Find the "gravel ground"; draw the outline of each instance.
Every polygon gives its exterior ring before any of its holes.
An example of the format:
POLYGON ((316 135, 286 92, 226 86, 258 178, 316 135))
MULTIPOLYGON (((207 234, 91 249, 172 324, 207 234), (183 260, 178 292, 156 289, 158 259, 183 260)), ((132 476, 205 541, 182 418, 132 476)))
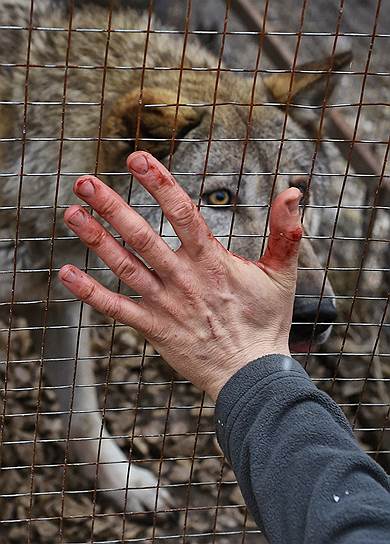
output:
MULTIPOLYGON (((49 441, 64 436, 60 419, 55 413, 58 408, 54 394, 47 388, 42 393, 36 463, 52 466, 37 467, 34 474, 33 516, 37 519, 31 525, 31 543, 38 544, 101 542, 143 542, 220 544, 265 542, 246 513, 231 469, 224 463, 213 433, 213 412, 210 401, 206 398, 200 419, 201 395, 192 387, 171 374, 166 365, 156 357, 145 363, 142 391, 133 440, 133 459, 157 472, 162 456, 161 481, 163 485, 173 485, 176 507, 183 510, 175 519, 159 514, 157 526, 139 516, 124 518, 98 496, 93 536, 91 540, 91 518, 93 503, 90 485, 81 479, 76 466, 69 466, 66 477, 66 492, 63 505, 61 499, 64 451, 60 444, 49 441), (171 390, 171 378, 175 379, 166 438, 163 445, 167 403, 171 390), (215 530, 220 536, 211 537, 215 530)), ((38 382, 39 365, 28 363, 11 365, 7 428, 4 465, 10 469, 0 473, 0 490, 11 497, 0 498, 1 519, 16 520, 0 529, 0 542, 16 543, 27 542, 29 509, 31 442, 34 435, 37 395, 23 390, 38 382), (15 446, 11 442, 25 440, 27 444, 15 446)), ((124 451, 128 451, 134 418, 134 401, 139 375, 142 339, 129 330, 120 328, 115 336, 115 355, 121 356, 112 366, 108 399, 107 425, 124 451)), ((390 378, 390 368, 376 357, 351 358, 345 355, 339 360, 331 356, 309 359, 309 370, 320 385, 331 393, 352 420, 362 391, 362 383, 350 378, 366 376, 370 366, 373 376, 390 378), (332 385, 331 380, 339 363, 338 380, 332 385)), ((372 0, 346 0, 342 32, 371 33, 376 2, 372 0)), ((368 382, 365 392, 365 402, 386 405, 381 407, 362 406, 356 420, 356 428, 374 428, 383 422, 387 407, 389 392, 368 382)), ((319 32, 334 32, 338 0, 310 0, 303 30, 319 32)), ((224 60, 229 67, 250 68, 254 66, 257 49, 255 40, 248 36, 227 36, 224 60)), ((390 107, 364 106, 359 127, 359 135, 370 140, 388 139, 390 107)), ((193 2, 192 28, 200 30, 222 30, 225 9, 223 0, 193 2)), ((270 23, 275 30, 295 32, 298 28, 302 0, 270 1, 270 23)), ((378 327, 352 327, 344 347, 344 353, 370 353, 374 348, 378 327)), ((93 333, 94 354, 102 358, 96 365, 97 382, 104 384, 111 328, 96 328, 93 333)), ((170 0, 168 16, 166 0, 156 0, 155 10, 162 18, 162 27, 183 28, 184 0, 170 0)), ((390 102, 389 75, 367 77, 365 102, 390 102)), ((12 337, 12 360, 33 359, 36 355, 34 340, 28 332, 18 331, 12 337)), ((330 52, 331 39, 318 37, 303 37, 299 60, 307 61, 330 52)), ((334 98, 335 102, 344 103, 358 101, 362 80, 361 76, 344 76, 334 98)), ((379 37, 374 42, 371 72, 390 73, 390 57, 386 54, 389 38, 379 37)), ((351 71, 361 71, 367 59, 369 38, 348 37, 354 56, 351 71)), ((382 301, 374 307, 360 303, 354 313, 354 322, 379 321, 383 306, 382 301)), ((367 276, 364 294, 382 296, 386 294, 385 272, 367 276)), ((353 293, 354 274, 334 274, 333 281, 339 286, 338 294, 353 293)), ((357 179, 353 189, 348 189, 346 197, 348 203, 362 202, 366 181, 357 179)), ((383 246, 372 244, 368 262, 371 267, 384 268, 383 246)), ((390 27, 389 3, 384 0, 377 33, 386 32, 390 27)), ((340 327, 326 346, 328 351, 339 352, 345 328, 340 327)), ((376 448, 375 431, 358 432, 362 444, 369 450, 376 448)), ((202 39, 217 54, 220 47, 220 37, 206 34, 202 39)), ((356 116, 356 108, 342 108, 352 124, 356 116)), ((335 153, 334 171, 342 171, 344 161, 335 153)), ((233 16, 229 24, 229 30, 245 30, 233 16)), ((383 154, 383 145, 371 143, 371 147, 380 159, 383 154)), ((379 224, 375 233, 377 238, 389 237, 379 224)), ((349 307, 347 303, 340 308, 341 317, 348 315, 349 307)), ((336 248, 338 263, 345 266, 341 254, 336 248)), ((293 48, 295 38, 283 37, 293 48)), ((264 58, 264 67, 272 67, 271 60, 264 58)), ((17 326, 24 327, 23 318, 18 318, 17 326)), ((95 316, 96 324, 104 324, 100 317, 95 316)), ((388 353, 388 344, 378 349, 388 353)), ((357 247, 356 258, 359 263, 360 253, 357 247)), ((253 1, 260 7, 263 1, 253 1)))

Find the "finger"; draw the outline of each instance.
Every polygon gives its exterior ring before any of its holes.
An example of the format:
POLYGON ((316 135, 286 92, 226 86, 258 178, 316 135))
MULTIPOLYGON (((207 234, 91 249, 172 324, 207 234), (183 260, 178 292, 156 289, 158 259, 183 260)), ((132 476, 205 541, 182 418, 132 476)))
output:
POLYGON ((85 245, 96 253, 114 273, 118 277, 128 286, 145 298, 150 297, 154 298, 161 289, 161 283, 157 277, 134 255, 126 249, 94 218, 85 210, 80 206, 72 206, 65 211, 64 220, 69 227, 80 239, 85 245))
POLYGON ((263 268, 280 272, 286 271, 296 273, 298 258, 299 247, 303 232, 300 218, 299 207, 299 203, 302 197, 302 193, 296 188, 290 188, 277 196, 272 205, 270 217, 270 234, 266 251, 259 263, 263 268))
POLYGON ((158 160, 148 153, 140 151, 130 155, 128 159, 128 168, 145 188, 157 201, 160 205, 164 214, 174 229, 188 255, 195 257, 209 248, 214 252, 216 244, 212 243, 213 236, 195 204, 170 173, 158 160))
POLYGON ((170 276, 177 266, 178 257, 144 219, 138 214, 116 193, 97 178, 93 176, 87 176, 80 178, 75 184, 73 192, 95 209, 98 214, 111 224, 114 228, 128 244, 152 266, 159 275, 163 277, 170 276))
POLYGON ((104 287, 98 282, 87 274, 81 271, 76 267, 72 265, 65 265, 59 272, 59 277, 63 284, 73 293, 75 297, 91 306, 96 310, 120 322, 135 328, 145 335, 149 327, 149 319, 147 311, 124 295, 114 293, 104 287))

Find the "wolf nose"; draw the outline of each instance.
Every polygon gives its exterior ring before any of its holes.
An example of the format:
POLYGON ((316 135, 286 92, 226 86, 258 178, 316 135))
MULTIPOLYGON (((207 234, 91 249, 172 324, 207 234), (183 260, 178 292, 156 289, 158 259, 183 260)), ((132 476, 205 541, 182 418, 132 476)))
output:
POLYGON ((337 312, 334 304, 331 299, 322 299, 319 307, 320 298, 312 298, 308 299, 302 298, 297 298, 294 303, 293 322, 293 329, 297 337, 304 339, 310 338, 313 334, 313 327, 316 322, 314 336, 317 337, 326 331, 337 318, 337 312))

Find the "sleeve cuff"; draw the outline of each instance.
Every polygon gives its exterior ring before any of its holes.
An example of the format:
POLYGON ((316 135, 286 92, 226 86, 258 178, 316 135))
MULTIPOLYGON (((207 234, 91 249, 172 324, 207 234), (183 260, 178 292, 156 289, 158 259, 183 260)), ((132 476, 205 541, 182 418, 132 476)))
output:
POLYGON ((215 421, 217 436, 219 442, 222 449, 229 459, 228 445, 229 437, 228 429, 232 427, 232 422, 243 410, 253 395, 256 395, 257 405, 262 405, 262 397, 265 400, 267 396, 267 388, 273 381, 288 377, 304 379, 312 384, 308 375, 300 364, 289 356, 274 354, 262 357, 251 362, 239 370, 236 374, 231 377, 221 390, 217 399, 215 413, 215 421))

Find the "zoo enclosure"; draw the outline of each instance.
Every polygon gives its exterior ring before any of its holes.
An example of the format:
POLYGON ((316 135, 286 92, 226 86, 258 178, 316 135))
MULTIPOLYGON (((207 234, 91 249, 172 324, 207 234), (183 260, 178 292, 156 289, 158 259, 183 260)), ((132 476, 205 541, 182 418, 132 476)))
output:
MULTIPOLYGON (((152 466, 165 486, 181 498, 174 508, 181 516, 172 521, 156 511, 149 526, 143 527, 135 513, 130 521, 122 512, 113 512, 94 490, 79 479, 76 460, 64 458, 67 442, 57 426, 60 418, 50 386, 43 381, 43 357, 31 346, 30 335, 47 329, 47 325, 33 329, 17 315, 24 301, 14 301, 1 304, 9 313, 2 329, 5 348, 1 363, 3 404, 1 445, 3 460, 0 479, 0 497, 5 515, 0 523, 0 535, 8 541, 81 543, 86 542, 257 542, 260 535, 249 519, 234 483, 234 476, 218 450, 213 437, 212 408, 208 400, 195 392, 177 376, 170 376, 162 363, 154 370, 148 367, 155 357, 141 341, 134 342, 120 325, 99 321, 92 325, 96 348, 97 383, 101 393, 102 411, 116 439, 131 456, 133 462, 152 466), (128 415, 132 425, 117 423, 122 414, 128 415), (153 418, 158 422, 155 429, 147 423, 153 418)), ((145 35, 145 45, 151 32, 183 35, 183 48, 189 36, 195 34, 217 53, 216 86, 219 74, 226 70, 242 73, 253 80, 274 73, 296 73, 305 42, 334 55, 340 42, 347 40, 355 55, 352 65, 339 74, 344 86, 341 92, 319 106, 287 102, 286 117, 292 108, 320 110, 315 127, 308 127, 308 136, 316 144, 332 141, 340 150, 336 170, 345 184, 362 183, 364 198, 361 203, 344 203, 342 196, 336 208, 354 210, 361 214, 364 235, 349 236, 351 243, 359 242, 356 263, 331 266, 328 258, 324 264, 325 274, 353 273, 353 280, 346 292, 336 292, 336 298, 343 310, 335 326, 338 342, 327 344, 323 350, 305 355, 304 360, 317 384, 330 391, 347 414, 368 451, 387 465, 390 453, 384 437, 389 431, 389 343, 382 339, 388 337, 389 271, 389 231, 377 228, 378 223, 389 211, 388 130, 390 65, 384 55, 389 39, 390 9, 386 1, 353 2, 346 0, 327 2, 330 20, 324 15, 324 2, 290 0, 284 3, 283 13, 276 1, 234 0, 215 4, 215 11, 220 18, 211 29, 205 2, 195 6, 190 0, 172 3, 171 13, 155 28, 155 12, 161 9, 160 3, 148 2, 148 28, 133 30, 145 35), (370 276, 381 276, 370 293, 364 286, 364 280, 370 276), (348 371, 351 358, 361 361, 358 374, 348 371), (382 257, 387 254, 387 263, 379 259, 377 246, 382 257), (190 23, 196 16, 199 27, 190 23), (357 411, 368 415, 355 418, 357 411), (368 312, 359 312, 362 303, 368 312), (372 372, 379 367, 381 374, 372 372)), ((24 109, 25 114, 36 105, 28 97, 28 75, 33 66, 26 62, 26 93, 24 103, 6 104, 24 109)), ((72 12, 79 7, 69 2, 69 28, 43 29, 54 32, 86 32, 92 30, 72 28, 72 12)), ((112 6, 107 8, 107 27, 94 30, 106 33, 108 49, 110 34, 124 30, 111 27, 112 6)), ((47 298, 28 302, 45 314, 50 300, 50 289, 47 298)), ((145 63, 139 67, 94 66, 89 69, 147 69, 147 45, 145 63)), ((35 270, 18 270, 15 258, 13 268, 1 271, 14 277, 35 270)), ((2 238, 1 244, 15 243, 15 256, 19 241, 17 222, 14 239, 2 238)), ((22 166, 15 176, 17 183, 29 178, 22 166)), ((43 66, 49 78, 51 69, 62 68, 66 87, 66 64, 61 67, 43 66)), ((57 271, 53 268, 47 271, 49 283, 57 271)), ((31 33, 44 30, 31 25, 27 30, 31 33)), ((29 134, 21 134, 14 137, 26 141, 29 134)), ((184 70, 183 65, 161 70, 184 70)), ((0 182, 9 173, 0 171, 0 182)), ((213 143, 211 126, 209 146, 213 143)), ((91 104, 76 104, 81 108, 91 104)))

